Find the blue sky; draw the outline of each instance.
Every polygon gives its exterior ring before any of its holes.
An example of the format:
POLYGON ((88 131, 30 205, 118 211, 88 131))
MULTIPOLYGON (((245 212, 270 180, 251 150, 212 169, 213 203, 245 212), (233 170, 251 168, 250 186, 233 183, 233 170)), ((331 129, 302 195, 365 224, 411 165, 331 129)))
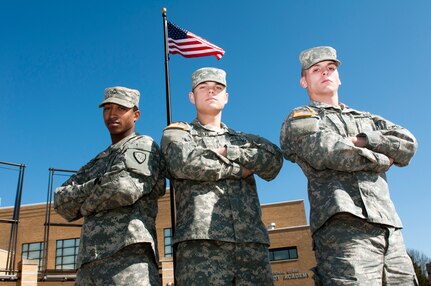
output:
MULTIPOLYGON (((136 129, 158 141, 166 124, 162 8, 167 7, 167 19, 221 47, 227 52, 219 62, 213 57, 190 59, 172 54, 170 62, 172 121, 192 121, 195 115, 195 109, 188 101, 191 73, 199 67, 213 66, 225 69, 228 75, 229 102, 223 113, 223 120, 230 128, 261 135, 278 144, 281 123, 291 109, 309 103, 307 94, 299 85, 300 68, 298 57, 300 51, 317 45, 330 45, 336 48, 342 64, 339 70, 342 83, 339 93, 341 101, 354 108, 378 114, 409 129, 419 140, 419 150, 407 168, 394 167, 388 173, 391 195, 405 226, 404 235, 407 247, 416 249, 431 258, 430 229, 428 224, 431 195, 429 182, 431 150, 428 108, 431 104, 429 86, 431 82, 430 59, 431 2, 427 0, 403 1, 384 0, 272 1, 157 1, 153 0, 113 1, 52 1, 0 1, 0 133, 0 161, 12 162, 26 165, 22 202, 26 204, 46 202, 49 168, 78 169, 111 143, 103 122, 99 107, 105 87, 120 85, 141 90, 141 116, 136 129)), ((305 176, 296 165, 286 161, 279 176, 271 182, 257 181, 261 203, 295 200, 304 200, 308 210, 305 176)), ((14 205, 17 173, 9 168, 0 168, 0 194, 2 206, 14 205)), ((55 185, 61 184, 65 178, 55 178, 55 185)))

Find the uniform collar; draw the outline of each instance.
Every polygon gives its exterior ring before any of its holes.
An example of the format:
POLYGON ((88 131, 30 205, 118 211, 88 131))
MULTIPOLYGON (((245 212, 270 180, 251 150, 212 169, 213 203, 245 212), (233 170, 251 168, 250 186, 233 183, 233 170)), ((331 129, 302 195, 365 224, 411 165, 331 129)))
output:
POLYGON ((221 128, 216 128, 212 126, 207 125, 203 125, 198 119, 199 118, 195 118, 192 123, 195 126, 202 129, 212 132, 220 133, 224 133, 228 131, 228 127, 222 122, 221 123, 221 128))
POLYGON ((100 159, 108 156, 114 152, 115 152, 123 147, 125 143, 126 143, 133 137, 137 135, 136 133, 133 133, 128 136, 122 139, 118 142, 114 144, 112 144, 107 148, 96 156, 96 159, 100 159))
POLYGON ((134 131, 133 133, 122 139, 116 143, 111 145, 110 148, 115 149, 121 148, 124 144, 130 140, 131 138, 136 136, 136 134, 134 131))
POLYGON ((345 104, 340 102, 338 106, 336 106, 321 102, 313 100, 311 100, 309 105, 315 107, 319 108, 332 109, 344 111, 348 111, 350 108, 346 105, 345 104))

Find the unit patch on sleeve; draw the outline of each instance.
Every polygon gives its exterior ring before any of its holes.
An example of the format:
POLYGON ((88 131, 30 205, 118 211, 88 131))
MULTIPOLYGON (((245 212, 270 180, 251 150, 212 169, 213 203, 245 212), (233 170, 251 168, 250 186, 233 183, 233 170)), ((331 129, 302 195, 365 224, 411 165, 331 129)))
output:
POLYGON ((133 151, 133 155, 137 162, 140 164, 144 163, 147 157, 147 155, 143 152, 139 151, 135 151, 134 153, 133 151))
POLYGON ((151 153, 148 151, 129 148, 125 153, 125 164, 127 168, 131 171, 135 173, 140 174, 147 176, 151 175, 150 164, 150 157, 151 153))

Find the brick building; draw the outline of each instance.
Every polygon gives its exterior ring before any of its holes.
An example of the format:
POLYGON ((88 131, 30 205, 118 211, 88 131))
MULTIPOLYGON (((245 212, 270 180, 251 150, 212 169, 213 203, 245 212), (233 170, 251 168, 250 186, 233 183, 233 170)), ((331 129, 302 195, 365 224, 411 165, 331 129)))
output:
MULTIPOLYGON (((40 204, 25 205, 20 208, 19 222, 16 226, 18 230, 15 240, 11 235, 12 223, 3 223, 9 221, 13 214, 13 207, 5 208, 0 208, 0 286, 31 285, 74 285, 76 256, 78 250, 81 220, 69 223, 56 214, 51 205, 44 203, 40 204), (11 238, 15 241, 16 252, 12 251, 10 244, 11 238)), ((312 250, 311 235, 306 219, 303 201, 289 201, 262 205, 263 221, 268 227, 271 242, 270 251, 270 256, 275 285, 290 285, 294 286, 313 285, 311 268, 315 265, 314 254, 312 250)), ((160 274, 162 278, 162 285, 169 285, 173 280, 173 273, 169 192, 159 200, 159 213, 156 221, 160 259, 160 274)))

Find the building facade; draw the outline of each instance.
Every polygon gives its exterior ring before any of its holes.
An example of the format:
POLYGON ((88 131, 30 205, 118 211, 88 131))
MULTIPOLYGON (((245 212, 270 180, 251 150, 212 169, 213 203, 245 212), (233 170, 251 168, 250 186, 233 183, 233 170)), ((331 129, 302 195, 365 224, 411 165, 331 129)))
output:
MULTIPOLYGON (((15 238, 11 231, 13 223, 6 223, 12 216, 14 208, 0 208, 0 244, 0 286, 23 285, 73 285, 75 275, 76 257, 79 245, 80 227, 83 219, 71 223, 67 222, 57 214, 49 204, 41 203, 42 204, 25 205, 21 207, 15 238), (11 245, 11 240, 15 242, 16 252, 11 245)), ((311 268, 315 266, 314 254, 312 250, 311 233, 306 220, 303 200, 294 201, 275 203, 262 205, 263 222, 267 225, 271 243, 270 250, 270 257, 274 278, 275 285, 283 285, 302 286, 313 285, 311 268)), ((166 195, 159 199, 159 213, 156 221, 160 259, 160 273, 162 280, 162 285, 174 285, 173 269, 170 204, 169 197, 169 190, 166 195)))

